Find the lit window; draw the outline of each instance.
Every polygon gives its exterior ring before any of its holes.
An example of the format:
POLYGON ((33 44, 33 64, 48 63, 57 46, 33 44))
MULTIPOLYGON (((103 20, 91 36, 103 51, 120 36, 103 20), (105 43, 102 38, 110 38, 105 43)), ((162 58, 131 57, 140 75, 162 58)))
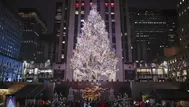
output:
POLYGON ((111 14, 114 14, 114 12, 111 12, 111 14))
POLYGON ((92 2, 90 2, 90 6, 92 6, 92 2))
POLYGON ((62 41, 63 44, 65 44, 65 41, 62 41))
POLYGON ((82 3, 82 6, 84 6, 84 3, 82 3))
POLYGON ((76 8, 80 7, 79 6, 78 2, 76 5, 76 8))
POLYGON ((184 28, 182 28, 182 31, 184 31, 184 28))
POLYGON ((114 7, 114 3, 111 3, 111 7, 114 7))
POLYGON ((56 12, 61 12, 63 10, 60 8, 56 10, 58 11, 56 12))
POLYGON ((84 11, 81 11, 81 14, 84 14, 84 11))
POLYGON ((63 28, 66 29, 66 27, 63 28))
POLYGON ((62 54, 61 58, 64 59, 64 54, 62 54))
POLYGON ((105 3, 105 6, 108 7, 108 3, 105 3))
POLYGON ((75 14, 78 14, 78 11, 75 11, 75 14))

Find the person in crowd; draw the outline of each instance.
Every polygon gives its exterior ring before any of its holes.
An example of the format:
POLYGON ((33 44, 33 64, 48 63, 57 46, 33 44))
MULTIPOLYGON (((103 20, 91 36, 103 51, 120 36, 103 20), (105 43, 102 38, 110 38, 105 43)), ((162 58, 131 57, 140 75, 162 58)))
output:
POLYGON ((80 107, 83 107, 84 103, 82 100, 80 103, 80 107))
POLYGON ((101 102, 100 105, 100 107, 105 107, 105 106, 104 102, 101 102))
POLYGON ((84 105, 84 107, 87 107, 88 105, 88 104, 85 100, 84 105))
POLYGON ((95 102, 93 100, 90 105, 92 107, 96 106, 95 105, 95 102))
POLYGON ((156 105, 154 106, 158 107, 161 107, 161 101, 157 101, 156 105))
POLYGON ((146 107, 146 105, 142 100, 139 104, 139 107, 146 107))

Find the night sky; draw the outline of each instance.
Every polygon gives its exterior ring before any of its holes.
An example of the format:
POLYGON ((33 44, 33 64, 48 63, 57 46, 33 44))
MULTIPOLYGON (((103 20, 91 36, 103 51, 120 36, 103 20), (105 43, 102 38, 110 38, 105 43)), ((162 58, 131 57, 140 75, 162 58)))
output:
MULTIPOLYGON (((5 0, 10 7, 14 10, 17 11, 18 8, 37 8, 37 9, 40 13, 42 17, 46 22, 47 24, 48 32, 50 35, 53 31, 53 26, 55 13, 55 9, 56 1, 63 1, 61 0, 5 0)), ((178 0, 128 0, 129 7, 143 8, 147 8, 147 9, 151 8, 162 9, 175 9, 178 2, 178 0)))

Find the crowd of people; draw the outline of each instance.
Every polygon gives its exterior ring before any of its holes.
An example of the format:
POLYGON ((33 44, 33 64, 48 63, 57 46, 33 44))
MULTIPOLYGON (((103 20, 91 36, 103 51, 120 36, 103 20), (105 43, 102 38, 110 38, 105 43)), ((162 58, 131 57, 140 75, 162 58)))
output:
POLYGON ((52 104, 52 107, 112 107, 113 103, 114 102, 102 101, 67 101, 69 102, 65 102, 61 103, 62 102, 58 103, 52 104))
POLYGON ((131 102, 127 100, 128 98, 127 94, 121 95, 123 96, 119 95, 115 98, 115 101, 111 101, 103 100, 105 101, 99 100, 101 99, 95 101, 85 100, 84 99, 79 101, 71 101, 63 97, 61 93, 59 94, 55 93, 54 96, 53 100, 51 102, 51 106, 54 107, 130 107, 130 104, 132 104, 128 102, 131 102))
POLYGON ((180 104, 173 101, 163 101, 149 100, 145 102, 141 101, 142 102, 133 102, 127 99, 126 93, 124 98, 124 94, 121 98, 121 96, 119 96, 113 101, 105 101, 99 100, 95 101, 83 100, 71 101, 67 99, 61 95, 55 94, 54 98, 50 101, 51 100, 45 101, 42 100, 38 103, 40 104, 35 105, 34 103, 29 103, 25 105, 27 106, 19 106, 22 107, 184 107, 180 105, 180 104))
POLYGON ((67 101, 63 100, 65 101, 55 102, 46 103, 41 103, 37 105, 36 105, 33 103, 28 103, 28 104, 24 106, 19 106, 22 107, 184 107, 180 105, 179 105, 174 102, 168 102, 164 103, 160 102, 152 103, 154 104, 147 102, 138 102, 138 104, 134 104, 134 105, 131 104, 127 105, 129 104, 124 105, 120 103, 122 102, 116 102, 116 104, 114 100, 114 102, 104 101, 67 101))
POLYGON ((136 102, 134 102, 133 107, 189 107, 188 105, 184 105, 183 101, 182 103, 179 101, 167 101, 155 100, 151 102, 152 101, 143 102, 145 101, 142 101, 138 102, 140 101, 136 102))

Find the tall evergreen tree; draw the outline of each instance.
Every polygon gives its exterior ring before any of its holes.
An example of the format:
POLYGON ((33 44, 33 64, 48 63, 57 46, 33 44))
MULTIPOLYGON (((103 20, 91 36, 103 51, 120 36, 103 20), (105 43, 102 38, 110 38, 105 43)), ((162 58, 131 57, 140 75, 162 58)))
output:
POLYGON ((105 23, 102 19, 100 15, 97 11, 96 6, 93 6, 92 9, 89 14, 87 20, 84 21, 84 25, 82 29, 82 33, 78 34, 76 47, 73 53, 74 53, 72 58, 71 61, 71 67, 73 71, 74 79, 77 80, 101 80, 102 78, 100 77, 105 76, 110 80, 115 80, 116 72, 118 71, 117 66, 118 59, 113 49, 110 41, 108 37, 108 33, 105 29, 105 23))

